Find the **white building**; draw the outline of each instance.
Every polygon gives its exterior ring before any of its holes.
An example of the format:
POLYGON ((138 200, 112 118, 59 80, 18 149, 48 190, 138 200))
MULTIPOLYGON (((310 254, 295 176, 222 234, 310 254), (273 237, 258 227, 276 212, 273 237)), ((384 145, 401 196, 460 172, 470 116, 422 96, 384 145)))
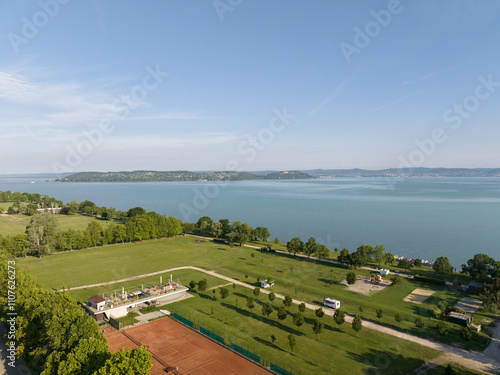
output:
POLYGON ((389 274, 390 274, 390 270, 388 269, 381 269, 380 272, 381 275, 386 276, 389 274))

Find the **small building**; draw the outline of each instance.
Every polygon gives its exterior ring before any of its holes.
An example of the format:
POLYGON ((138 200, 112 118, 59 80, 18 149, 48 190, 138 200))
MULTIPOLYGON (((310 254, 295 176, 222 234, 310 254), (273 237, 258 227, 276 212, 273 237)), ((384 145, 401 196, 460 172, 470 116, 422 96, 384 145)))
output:
POLYGON ((336 309, 340 308, 340 301, 330 298, 324 298, 323 302, 323 306, 332 308, 336 309))
POLYGON ((472 321, 472 316, 470 316, 463 314, 455 312, 451 312, 448 314, 448 318, 449 322, 457 324, 463 326, 468 326, 472 321))
POLYGON ((482 283, 471 281, 468 285, 468 291, 474 293, 479 293, 481 290, 483 286, 483 283, 482 283))
POLYGON ((261 287, 264 288, 270 288, 268 287, 274 286, 274 281, 271 280, 271 283, 269 284, 267 279, 261 282, 261 287))
POLYGON ((380 273, 382 276, 387 276, 390 272, 390 270, 388 269, 382 269, 381 268, 380 273))
POLYGON ((89 296, 88 300, 92 308, 99 311, 99 310, 103 310, 105 305, 106 301, 105 299, 98 295, 95 295, 90 297, 89 296))

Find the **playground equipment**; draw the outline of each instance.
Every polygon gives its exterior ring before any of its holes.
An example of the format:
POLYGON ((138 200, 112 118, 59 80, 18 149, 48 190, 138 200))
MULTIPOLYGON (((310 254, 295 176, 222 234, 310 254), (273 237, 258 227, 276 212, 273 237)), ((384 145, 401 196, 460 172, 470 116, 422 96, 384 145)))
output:
POLYGON ((372 274, 370 280, 373 283, 378 285, 379 284, 384 280, 380 274, 372 274))

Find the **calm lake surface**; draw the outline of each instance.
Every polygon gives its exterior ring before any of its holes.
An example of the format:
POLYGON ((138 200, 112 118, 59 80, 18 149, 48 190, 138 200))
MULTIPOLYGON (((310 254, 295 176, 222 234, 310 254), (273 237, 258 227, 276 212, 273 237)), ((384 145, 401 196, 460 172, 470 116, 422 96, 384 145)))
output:
POLYGON ((246 181, 222 183, 187 182, 139 183, 62 183, 48 182, 44 179, 0 177, 0 190, 6 190, 47 194, 67 202, 74 199, 80 201, 88 199, 100 206, 112 206, 123 211, 139 205, 150 211, 174 216, 182 220, 196 222, 200 216, 207 215, 216 220, 224 218, 246 222, 253 227, 264 226, 269 228, 272 240, 276 235, 283 243, 298 235, 305 241, 312 236, 332 249, 345 247, 352 251, 362 244, 382 244, 393 254, 435 261, 437 256, 447 256, 456 268, 476 253, 483 252, 500 261, 500 178, 412 178, 393 181, 384 178, 332 179, 278 181, 246 181))

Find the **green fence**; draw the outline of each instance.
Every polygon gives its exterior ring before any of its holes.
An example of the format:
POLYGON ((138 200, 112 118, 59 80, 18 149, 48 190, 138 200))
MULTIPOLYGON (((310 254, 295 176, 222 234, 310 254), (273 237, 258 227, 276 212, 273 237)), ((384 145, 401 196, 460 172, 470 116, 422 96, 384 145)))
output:
POLYGON ((200 327, 199 331, 206 336, 220 343, 220 344, 224 344, 224 339, 220 336, 202 327, 200 327))
POLYGON ((250 359, 251 360, 260 364, 260 357, 257 355, 245 349, 244 349, 237 345, 233 343, 231 343, 231 349, 250 359))
POLYGON ((283 375, 292 375, 294 374, 272 363, 270 363, 270 370, 276 373, 276 374, 283 375))
POLYGON ((118 330, 124 329, 123 328, 123 323, 119 322, 119 321, 112 317, 110 317, 109 322, 110 325, 114 328, 118 330))
POLYGON ((179 315, 175 313, 173 315, 174 319, 175 319, 188 326, 192 328, 194 328, 194 326, 193 322, 187 319, 186 319, 179 315))

